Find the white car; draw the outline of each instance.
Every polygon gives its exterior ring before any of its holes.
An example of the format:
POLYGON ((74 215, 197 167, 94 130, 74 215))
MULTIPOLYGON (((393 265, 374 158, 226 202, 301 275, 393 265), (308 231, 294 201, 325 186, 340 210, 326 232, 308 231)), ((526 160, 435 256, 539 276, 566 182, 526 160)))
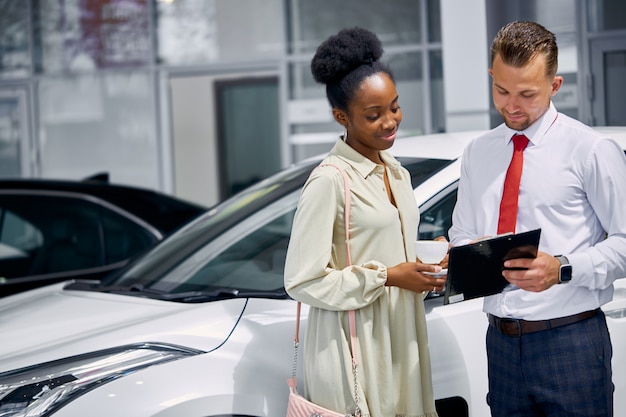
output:
MULTIPOLYGON (((284 260, 293 216, 302 185, 316 161, 307 160, 240 193, 181 229, 121 272, 101 281, 77 281, 51 285, 0 299, 0 417, 25 416, 85 417, 112 416, 154 417, 285 417, 288 391, 286 382, 292 371, 296 303, 287 296, 283 287, 284 260)), ((426 301, 426 306, 435 395, 440 416, 488 416, 486 357, 484 339, 487 323, 480 299, 444 305, 442 296, 432 295, 426 301)), ((448 232, 460 170, 459 158, 468 141, 481 132, 463 132, 398 139, 392 150, 412 174, 416 200, 421 208, 420 239, 430 239, 448 232)), ((617 280, 614 300, 604 306, 614 346, 615 415, 626 416, 626 280, 617 280)), ((626 148, 626 128, 613 128, 608 131, 626 148)))

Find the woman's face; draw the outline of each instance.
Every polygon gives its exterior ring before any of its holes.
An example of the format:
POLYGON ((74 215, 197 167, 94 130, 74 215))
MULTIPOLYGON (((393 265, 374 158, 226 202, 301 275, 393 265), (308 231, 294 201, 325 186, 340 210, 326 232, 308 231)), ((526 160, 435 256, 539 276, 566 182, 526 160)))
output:
POLYGON ((333 113, 337 121, 345 127, 347 132, 347 138, 346 143, 373 162, 382 163, 378 151, 389 149, 394 143, 398 127, 402 119, 402 113, 398 101, 398 94, 394 83, 387 73, 378 73, 367 78, 362 82, 353 100, 349 104, 347 113, 334 108, 333 113))

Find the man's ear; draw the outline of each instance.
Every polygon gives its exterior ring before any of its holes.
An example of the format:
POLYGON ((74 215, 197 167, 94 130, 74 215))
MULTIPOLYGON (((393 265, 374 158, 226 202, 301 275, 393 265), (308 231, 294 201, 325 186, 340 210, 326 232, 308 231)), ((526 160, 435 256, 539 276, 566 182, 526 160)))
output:
POLYGON ((337 108, 333 108, 332 111, 334 118, 338 123, 344 127, 347 127, 348 123, 348 119, 346 113, 343 111, 337 108))
POLYGON ((563 77, 561 76, 555 76, 552 82, 552 87, 551 96, 554 96, 559 90, 562 85, 563 81, 563 77))

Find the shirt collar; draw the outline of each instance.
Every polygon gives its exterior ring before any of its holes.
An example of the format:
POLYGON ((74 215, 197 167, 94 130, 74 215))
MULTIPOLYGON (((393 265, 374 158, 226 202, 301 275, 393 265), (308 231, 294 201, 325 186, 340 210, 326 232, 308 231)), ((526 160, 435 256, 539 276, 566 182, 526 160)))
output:
POLYGON ((506 143, 509 143, 513 136, 520 133, 525 135, 534 146, 538 145, 542 140, 545 134, 555 121, 558 115, 557 111, 553 103, 551 101, 549 108, 540 119, 523 131, 518 131, 511 129, 505 125, 505 137, 506 143))
MULTIPOLYGON (((337 140, 331 152, 332 153, 350 165, 365 178, 366 177, 375 170, 378 165, 364 156, 344 142, 340 136, 337 140)), ((380 151, 380 155, 386 166, 390 168, 391 172, 395 175, 400 171, 401 165, 388 151, 380 151)))

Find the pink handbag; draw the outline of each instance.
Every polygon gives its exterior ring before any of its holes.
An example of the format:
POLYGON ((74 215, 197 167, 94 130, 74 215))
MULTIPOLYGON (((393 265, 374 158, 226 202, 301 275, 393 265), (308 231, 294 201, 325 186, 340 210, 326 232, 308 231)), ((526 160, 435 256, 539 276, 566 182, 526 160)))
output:
MULTIPOLYGON (((294 352, 292 378, 287 380, 289 392, 287 411, 286 417, 361 417, 361 412, 358 403, 357 369, 356 348, 356 321, 354 309, 348 312, 349 316, 350 333, 352 357, 352 365, 354 380, 354 398, 356 407, 354 414, 344 414, 327 409, 308 400, 298 393, 297 389, 296 374, 297 354, 299 343, 299 330, 300 322, 301 302, 297 302, 297 314, 296 327, 294 339, 294 352)), ((349 183, 346 175, 342 169, 335 165, 331 164, 324 164, 334 167, 340 171, 343 177, 345 198, 344 216, 348 264, 351 264, 351 259, 349 243, 349 224, 350 202, 349 183)))
MULTIPOLYGON (((292 378, 288 379, 289 393, 287 411, 286 417, 357 417, 361 415, 358 403, 354 414, 342 414, 338 412, 327 409, 308 400, 298 393, 296 383, 295 369, 297 360, 298 339, 301 303, 297 302, 297 309, 296 335, 294 339, 294 345, 296 353, 294 355, 294 368, 292 378)), ((350 311, 350 327, 351 335, 353 332, 353 323, 354 311, 350 311)), ((355 396, 356 394, 356 362, 353 357, 353 371, 355 375, 355 396)), ((354 353, 354 345, 353 350, 354 353)))

